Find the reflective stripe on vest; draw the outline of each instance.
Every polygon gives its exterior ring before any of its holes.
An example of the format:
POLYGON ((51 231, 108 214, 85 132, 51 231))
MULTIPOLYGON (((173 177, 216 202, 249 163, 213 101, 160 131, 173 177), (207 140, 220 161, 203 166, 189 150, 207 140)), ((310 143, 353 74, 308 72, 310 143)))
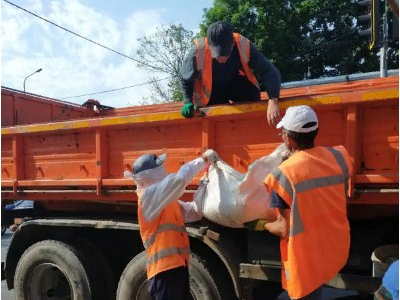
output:
MULTIPOLYGON (((197 69, 199 73, 199 77, 195 79, 192 101, 198 107, 207 105, 210 99, 212 88, 212 61, 211 52, 207 43, 207 38, 199 38, 194 40, 196 47, 196 59, 197 69)), ((248 65, 250 58, 250 41, 238 33, 234 33, 234 41, 238 49, 241 62, 246 76, 250 82, 258 88, 259 86, 256 78, 253 72, 248 65)))
POLYGON ((182 214, 178 202, 174 202, 166 206, 154 220, 148 222, 144 217, 142 211, 142 193, 138 192, 138 217, 140 228, 140 233, 147 255, 147 279, 151 278, 155 275, 170 269, 182 266, 187 266, 189 262, 189 255, 190 251, 189 238, 185 226, 182 214))
POLYGON ((167 223, 159 226, 156 232, 151 235, 150 237, 146 239, 143 244, 145 248, 146 249, 154 243, 158 234, 167 231, 174 231, 178 232, 185 233, 187 232, 185 226, 180 226, 176 224, 167 223))
POLYGON ((348 183, 353 169, 350 157, 345 148, 339 146, 333 148, 317 147, 296 153, 266 177, 265 183, 269 191, 273 190, 279 194, 290 207, 289 230, 288 237, 281 239, 282 279, 282 285, 288 292, 290 298, 295 299, 304 297, 329 280, 342 269, 347 260, 350 247, 350 229, 347 217, 346 204, 346 195, 342 194, 348 183))
POLYGON ((334 156, 337 162, 341 168, 344 175, 345 191, 346 192, 347 192, 349 188, 348 184, 349 178, 349 172, 348 167, 342 154, 337 150, 333 148, 329 147, 328 149, 334 156))
POLYGON ((198 107, 204 106, 208 104, 211 95, 212 81, 212 70, 211 75, 207 75, 212 68, 212 59, 210 50, 207 44, 207 38, 199 38, 194 40, 196 47, 196 63, 197 69, 199 73, 199 77, 195 78, 194 85, 192 101, 198 107))
POLYGON ((196 59, 197 69, 200 73, 202 78, 204 68, 205 52, 205 40, 204 38, 200 38, 195 40, 196 46, 196 59))
POLYGON ((291 182, 289 180, 281 170, 277 168, 270 173, 274 176, 281 186, 285 189, 287 193, 292 199, 292 204, 291 213, 293 220, 293 227, 290 228, 290 238, 300 233, 304 232, 303 222, 300 215, 296 199, 296 194, 293 192, 299 193, 311 190, 316 188, 336 185, 341 183, 345 183, 345 192, 348 188, 349 171, 344 159, 343 155, 337 150, 333 148, 327 148, 334 156, 337 162, 342 170, 343 174, 310 179, 299 182, 295 185, 293 190, 291 182))
POLYGON ((248 39, 237 33, 234 33, 234 39, 239 50, 241 62, 246 75, 249 81, 259 89, 258 81, 257 80, 253 72, 248 65, 248 63, 250 59, 250 42, 248 39))
POLYGON ((174 254, 184 255, 188 255, 190 252, 190 248, 188 247, 180 248, 176 247, 172 247, 170 248, 164 249, 160 251, 159 251, 152 256, 148 258, 147 263, 147 265, 150 265, 157 262, 159 260, 166 257, 170 256, 174 254))
POLYGON ((249 50, 247 48, 247 39, 240 35, 238 35, 239 43, 237 43, 240 54, 243 59, 246 63, 248 63, 250 56, 249 50))

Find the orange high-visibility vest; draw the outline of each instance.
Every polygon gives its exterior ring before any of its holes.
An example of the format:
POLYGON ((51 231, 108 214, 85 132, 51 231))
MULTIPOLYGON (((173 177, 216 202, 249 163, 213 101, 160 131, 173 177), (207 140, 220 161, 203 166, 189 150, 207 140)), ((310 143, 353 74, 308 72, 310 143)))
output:
MULTIPOLYGON (((199 77, 195 78, 192 101, 197 107, 206 106, 210 99, 212 88, 212 58, 210 49, 206 38, 199 38, 194 40, 196 47, 196 59, 197 69, 199 72, 199 77)), ((246 76, 250 82, 254 84, 258 88, 258 83, 256 78, 248 64, 250 57, 250 40, 237 33, 233 33, 234 41, 239 50, 240 59, 246 76)))
POLYGON ((306 296, 331 279, 343 268, 348 258, 350 243, 350 229, 347 217, 346 204, 346 194, 350 196, 350 176, 354 170, 347 150, 341 146, 331 148, 320 147, 304 150, 295 153, 267 176, 264 183, 269 191, 274 190, 290 207, 289 233, 287 237, 281 240, 282 284, 287 291, 291 299, 296 299, 306 296))
POLYGON ((147 254, 147 278, 149 279, 161 272, 182 266, 188 266, 190 249, 188 236, 180 208, 178 203, 174 202, 165 207, 157 218, 151 222, 147 222, 142 214, 141 203, 141 195, 138 193, 138 217, 141 237, 147 254))

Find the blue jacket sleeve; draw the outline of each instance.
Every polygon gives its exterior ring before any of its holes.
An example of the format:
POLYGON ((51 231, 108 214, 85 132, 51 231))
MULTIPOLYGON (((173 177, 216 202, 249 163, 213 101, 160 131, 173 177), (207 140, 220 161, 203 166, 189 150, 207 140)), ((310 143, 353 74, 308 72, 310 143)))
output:
POLYGON ((189 103, 192 102, 192 98, 194 87, 194 80, 198 73, 197 69, 196 60, 196 51, 194 46, 186 56, 180 69, 179 74, 179 79, 185 103, 189 103))
POLYGON ((254 72, 259 81, 262 91, 267 91, 269 98, 279 98, 281 83, 281 75, 278 69, 257 49, 254 44, 250 42, 250 54, 249 67, 254 70, 254 72))

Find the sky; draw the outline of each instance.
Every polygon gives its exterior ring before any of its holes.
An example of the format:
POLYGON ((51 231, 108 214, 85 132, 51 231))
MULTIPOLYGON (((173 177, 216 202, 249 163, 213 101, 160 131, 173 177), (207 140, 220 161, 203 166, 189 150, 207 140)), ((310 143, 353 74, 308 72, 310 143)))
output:
MULTIPOLYGON (((26 92, 80 104, 89 99, 96 99, 102 104, 118 108, 141 104, 144 98, 150 96, 149 85, 145 84, 151 75, 147 71, 137 68, 136 62, 90 42, 55 26, 41 19, 45 19, 84 37, 130 57, 135 58, 139 43, 137 39, 156 33, 156 28, 165 25, 181 23, 185 29, 199 32, 199 25, 203 17, 203 9, 212 7, 214 0, 44 0, 6 0, 36 15, 35 16, 2 0, 1 5, 1 85, 7 87, 24 91, 24 82, 26 92), (121 89, 113 92, 90 95, 85 95, 114 89, 121 89), (42 71, 33 73, 41 67, 42 71), (139 85, 135 87, 122 89, 134 85, 139 85)), ((167 74, 159 74, 159 78, 166 78, 167 74)))

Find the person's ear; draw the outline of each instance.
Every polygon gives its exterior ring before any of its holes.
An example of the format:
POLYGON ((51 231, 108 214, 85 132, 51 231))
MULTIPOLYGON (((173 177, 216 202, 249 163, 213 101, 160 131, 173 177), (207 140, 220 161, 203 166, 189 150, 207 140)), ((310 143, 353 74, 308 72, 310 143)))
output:
POLYGON ((298 146, 297 143, 291 136, 287 135, 286 136, 287 140, 287 144, 288 148, 292 151, 297 150, 298 146))

